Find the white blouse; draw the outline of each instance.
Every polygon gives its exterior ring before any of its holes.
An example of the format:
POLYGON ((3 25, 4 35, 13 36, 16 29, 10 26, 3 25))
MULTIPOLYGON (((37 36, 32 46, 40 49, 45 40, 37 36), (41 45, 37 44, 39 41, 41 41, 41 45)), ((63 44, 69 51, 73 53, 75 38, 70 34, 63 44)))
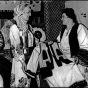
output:
POLYGON ((78 39, 80 48, 88 50, 88 29, 84 26, 81 24, 80 24, 77 32, 78 34, 78 39))
MULTIPOLYGON (((15 46, 15 48, 17 44, 20 44, 20 37, 21 35, 24 43, 25 40, 23 39, 25 39, 23 35, 22 36, 22 31, 19 31, 19 30, 15 24, 10 28, 10 36, 11 44, 15 46)), ((29 30, 28 33, 28 47, 33 47, 33 35, 29 30)))
POLYGON ((59 44, 60 48, 64 54, 70 54, 69 39, 69 35, 71 30, 69 30, 69 31, 65 29, 63 36, 60 42, 60 34, 57 38, 57 40, 61 43, 59 44))
MULTIPOLYGON (((81 24, 80 24, 77 31, 78 37, 77 36, 80 48, 85 49, 87 49, 88 51, 88 31, 86 27, 81 24)), ((70 53, 69 40, 70 39, 68 39, 71 29, 67 35, 66 36, 67 30, 65 30, 62 38, 60 42, 60 34, 57 38, 57 39, 60 43, 60 48, 63 52, 68 53, 70 53)))

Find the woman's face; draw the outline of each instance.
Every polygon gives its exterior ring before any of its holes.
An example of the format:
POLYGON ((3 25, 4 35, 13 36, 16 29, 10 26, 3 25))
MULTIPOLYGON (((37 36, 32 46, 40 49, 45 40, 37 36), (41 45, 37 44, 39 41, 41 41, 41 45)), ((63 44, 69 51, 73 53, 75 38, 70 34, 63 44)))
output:
POLYGON ((22 16, 25 21, 28 21, 29 20, 29 16, 31 16, 31 9, 27 7, 24 9, 24 12, 22 16))
POLYGON ((62 19, 61 19, 63 23, 63 25, 67 25, 68 21, 69 21, 69 17, 64 13, 62 15, 62 19))

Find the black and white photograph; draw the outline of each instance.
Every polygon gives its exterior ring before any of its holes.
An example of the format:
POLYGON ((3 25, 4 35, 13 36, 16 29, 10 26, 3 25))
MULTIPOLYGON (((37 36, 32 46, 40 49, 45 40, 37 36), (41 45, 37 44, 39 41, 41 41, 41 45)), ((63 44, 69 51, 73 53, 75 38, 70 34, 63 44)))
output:
POLYGON ((88 1, 82 0, 1 0, 0 3, 0 88, 88 88, 88 1))

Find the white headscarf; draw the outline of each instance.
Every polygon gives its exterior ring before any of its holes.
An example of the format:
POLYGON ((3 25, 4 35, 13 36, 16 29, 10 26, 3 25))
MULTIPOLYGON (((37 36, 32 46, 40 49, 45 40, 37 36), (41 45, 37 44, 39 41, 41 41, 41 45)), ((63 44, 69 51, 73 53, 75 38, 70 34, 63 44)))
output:
MULTIPOLYGON (((29 12, 31 10, 29 5, 25 6, 27 5, 24 3, 23 4, 19 4, 15 9, 14 7, 14 12, 15 16, 14 14, 14 20, 18 21, 17 22, 18 27, 21 29, 22 29, 23 33, 27 31, 27 24, 26 26, 27 21, 24 20, 22 16, 25 12, 26 11, 28 10, 29 12)), ((28 14, 31 15, 31 12, 28 14)))

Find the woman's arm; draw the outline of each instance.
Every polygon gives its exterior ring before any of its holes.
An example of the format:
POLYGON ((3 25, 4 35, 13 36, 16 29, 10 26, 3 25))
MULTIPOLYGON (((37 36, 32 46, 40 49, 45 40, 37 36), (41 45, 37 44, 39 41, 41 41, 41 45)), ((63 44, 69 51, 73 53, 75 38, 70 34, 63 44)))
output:
POLYGON ((80 47, 80 48, 85 49, 87 49, 88 51, 88 30, 84 25, 80 24, 77 32, 78 34, 78 39, 80 47))

